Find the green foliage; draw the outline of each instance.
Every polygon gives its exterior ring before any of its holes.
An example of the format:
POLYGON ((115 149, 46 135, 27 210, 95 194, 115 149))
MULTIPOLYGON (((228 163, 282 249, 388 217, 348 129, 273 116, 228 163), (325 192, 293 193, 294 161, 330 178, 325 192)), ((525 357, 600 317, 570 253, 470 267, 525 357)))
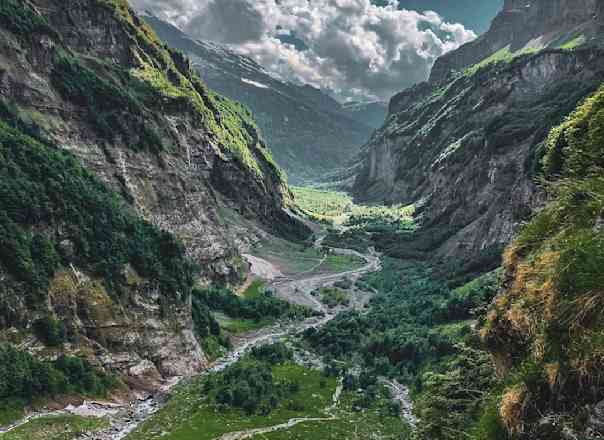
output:
MULTIPOLYGON (((382 271, 365 277, 363 281, 379 292, 371 302, 371 308, 364 313, 350 312, 341 314, 320 330, 307 330, 304 337, 314 348, 325 356, 354 361, 361 364, 367 371, 368 376, 391 376, 412 386, 416 405, 416 411, 421 417, 420 438, 433 439, 457 439, 461 431, 469 435, 471 425, 477 422, 482 413, 483 397, 493 384, 492 366, 489 356, 477 344, 469 319, 475 316, 472 310, 483 311, 495 295, 501 282, 500 270, 489 273, 453 291, 444 281, 439 281, 428 265, 385 258, 382 271)), ((348 378, 348 387, 358 386, 354 378, 348 378)))
POLYGON ((46 317, 35 321, 33 327, 37 337, 41 340, 48 346, 55 347, 60 345, 66 341, 66 331, 64 323, 52 317, 46 317))
POLYGON ((498 399, 489 398, 485 402, 483 412, 478 421, 473 428, 472 436, 478 440, 508 440, 509 438, 507 431, 503 425, 499 413, 498 399))
POLYGON ((130 90, 120 86, 101 77, 94 71, 83 64, 78 58, 61 54, 55 63, 51 77, 53 85, 65 98, 86 109, 89 120, 99 135, 109 141, 113 141, 119 135, 126 139, 131 147, 137 149, 147 149, 155 152, 163 150, 162 143, 157 133, 146 121, 149 117, 145 112, 139 100, 130 90))
POLYGON ((0 22, 12 32, 22 37, 31 37, 32 34, 43 33, 52 33, 52 30, 48 24, 47 20, 43 17, 39 15, 28 5, 21 0, 3 0, 0 6, 0 22))
POLYGON ((284 318, 295 319, 309 316, 312 312, 308 309, 300 306, 291 304, 275 297, 271 291, 265 291, 263 294, 250 297, 242 297, 235 295, 230 289, 212 287, 205 290, 195 289, 193 293, 194 302, 206 305, 210 309, 214 311, 220 311, 233 318, 237 318, 250 319, 259 321, 269 318, 284 318))
POLYGON ((111 376, 96 370, 87 362, 79 358, 61 356, 55 362, 38 361, 28 353, 19 351, 10 346, 0 346, 0 399, 15 398, 21 398, 31 401, 36 398, 64 394, 79 393, 89 395, 103 395, 116 384, 115 379, 111 376))
POLYGON ((262 362, 267 362, 272 365, 284 364, 286 362, 293 360, 293 352, 283 343, 277 343, 273 344, 256 347, 251 351, 251 357, 262 362))
POLYGON ((217 403, 245 410, 249 414, 259 413, 266 415, 276 408, 282 399, 299 391, 300 386, 297 382, 288 380, 276 381, 272 371, 273 366, 284 363, 292 359, 292 353, 284 345, 280 344, 276 346, 269 346, 254 350, 249 357, 236 363, 210 379, 206 382, 205 391, 209 391, 217 403))
POLYGON ((457 340, 434 329, 437 324, 467 320, 469 311, 458 306, 461 300, 470 308, 483 306, 489 302, 495 294, 499 277, 491 276, 453 293, 444 282, 433 280, 430 269, 420 264, 386 258, 381 272, 366 276, 364 281, 380 293, 371 301, 371 308, 366 313, 350 312, 341 314, 319 331, 312 329, 306 332, 306 337, 319 352, 338 357, 346 357, 359 352, 366 367, 375 367, 377 359, 386 358, 391 366, 391 373, 404 379, 416 378, 423 364, 455 352, 457 340))
POLYGON ((604 167, 604 156, 602 152, 602 140, 604 136, 604 88, 600 88, 594 95, 589 98, 559 126, 552 131, 546 142, 547 147, 546 154, 543 160, 546 177, 555 177, 561 174, 565 177, 574 178, 583 178, 599 174, 604 167))
POLYGON ((37 418, 2 436, 3 440, 74 440, 88 435, 94 435, 93 433, 109 428, 109 421, 105 418, 86 417, 71 415, 57 415, 37 418))
POLYGON ((167 298, 175 299, 190 292, 195 272, 191 263, 186 259, 183 246, 170 234, 131 214, 121 199, 78 163, 74 157, 37 141, 0 121, 0 198, 3 208, 0 214, 0 262, 7 271, 30 292, 31 300, 39 301, 45 293, 53 275, 60 266, 71 263, 103 279, 108 287, 118 290, 126 285, 125 267, 128 263, 142 276, 160 287, 167 298), (73 243, 73 255, 58 246, 60 242, 73 243), (61 226, 61 228, 48 228, 48 233, 33 232, 50 225, 61 226))
POLYGON ((335 307, 341 305, 348 306, 350 303, 350 299, 348 294, 344 291, 337 288, 322 288, 315 293, 320 296, 321 302, 329 307, 335 307))
MULTIPOLYGON (((496 440, 498 437, 484 437, 475 434, 479 431, 491 430, 491 422, 484 419, 484 409, 488 402, 487 392, 494 386, 494 380, 492 363, 488 354, 483 350, 460 344, 455 355, 444 358, 424 369, 421 376, 421 388, 415 395, 415 411, 422 422, 418 427, 418 437, 422 439, 443 439, 456 440, 464 436, 472 439, 489 440, 496 440)), ((494 420, 498 423, 498 417, 494 420)))

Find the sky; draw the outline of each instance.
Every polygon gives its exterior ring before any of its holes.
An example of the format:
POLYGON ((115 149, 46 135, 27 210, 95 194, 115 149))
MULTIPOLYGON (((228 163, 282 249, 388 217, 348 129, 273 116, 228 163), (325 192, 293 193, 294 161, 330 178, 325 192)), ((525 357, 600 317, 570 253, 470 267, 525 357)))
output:
POLYGON ((145 9, 171 22, 193 37, 229 45, 239 52, 252 57, 269 71, 285 80, 309 84, 322 89, 343 100, 386 100, 401 90, 426 79, 436 58, 476 38, 477 34, 487 29, 489 22, 500 8, 502 0, 130 0, 135 9, 145 9))

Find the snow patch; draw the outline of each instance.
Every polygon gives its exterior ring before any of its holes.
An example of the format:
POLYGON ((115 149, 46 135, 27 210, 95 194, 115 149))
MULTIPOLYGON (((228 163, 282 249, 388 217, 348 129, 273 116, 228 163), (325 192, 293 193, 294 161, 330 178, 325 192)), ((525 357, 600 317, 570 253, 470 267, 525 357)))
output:
POLYGON ((266 85, 246 78, 242 78, 241 81, 245 83, 259 88, 267 89, 270 87, 266 85))

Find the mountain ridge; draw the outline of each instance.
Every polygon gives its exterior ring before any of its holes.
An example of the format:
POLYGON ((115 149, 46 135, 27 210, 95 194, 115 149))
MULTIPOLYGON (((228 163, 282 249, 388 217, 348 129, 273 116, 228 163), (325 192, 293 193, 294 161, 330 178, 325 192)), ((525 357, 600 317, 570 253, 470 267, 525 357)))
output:
POLYGON ((185 52, 192 61, 192 65, 211 88, 244 104, 251 109, 257 120, 263 136, 267 141, 276 160, 285 170, 293 183, 316 180, 325 173, 344 166, 356 153, 359 148, 382 122, 385 115, 384 107, 376 103, 350 110, 322 91, 311 86, 294 84, 277 78, 249 57, 239 54, 225 46, 210 42, 194 40, 171 24, 159 19, 152 14, 147 14, 144 19, 158 34, 169 45, 185 52))
POLYGON ((3 197, 16 205, 9 218, 2 217, 10 246, 4 247, 0 264, 2 274, 0 336, 10 342, 16 333, 34 352, 44 350, 44 343, 33 331, 39 319, 68 338, 62 347, 50 351, 52 357, 62 351, 87 358, 96 367, 118 372, 137 387, 154 388, 166 377, 193 375, 209 363, 196 337, 192 320, 191 291, 195 284, 239 284, 250 270, 240 253, 269 231, 294 239, 304 239, 310 231, 293 216, 292 194, 245 108, 211 91, 199 80, 182 54, 167 48, 122 0, 37 0, 26 2, 8 0, 0 6, 0 95, 3 140, 7 140, 3 165, 3 197), (10 176, 21 175, 21 189, 15 190, 10 176), (28 150, 40 160, 30 163, 21 156, 28 150), (23 295, 29 285, 39 286, 35 296, 23 295), (48 181, 42 190, 34 191, 42 178, 48 181), (20 204, 31 201, 27 209, 20 204))
MULTIPOLYGON (((418 217, 431 238, 421 251, 434 251, 438 257, 481 259, 484 254, 496 256, 513 237, 518 228, 534 208, 540 205, 542 198, 538 185, 534 182, 541 153, 541 145, 548 131, 570 113, 581 100, 596 90, 604 73, 604 67, 600 61, 601 50, 597 45, 586 44, 571 48, 542 50, 499 59, 495 58, 475 65, 464 64, 465 72, 453 74, 442 80, 423 83, 402 92, 391 99, 386 123, 363 148, 355 168, 356 176, 353 192, 360 201, 416 204, 418 217)), ((440 58, 442 64, 475 47, 470 44, 440 58)), ((484 55, 480 49, 470 62, 481 61, 484 55)), ((589 28, 593 25, 593 14, 587 14, 589 28)), ((506 9, 496 18, 495 23, 510 11, 506 9)), ((488 33, 480 37, 488 40, 494 37, 488 33)))

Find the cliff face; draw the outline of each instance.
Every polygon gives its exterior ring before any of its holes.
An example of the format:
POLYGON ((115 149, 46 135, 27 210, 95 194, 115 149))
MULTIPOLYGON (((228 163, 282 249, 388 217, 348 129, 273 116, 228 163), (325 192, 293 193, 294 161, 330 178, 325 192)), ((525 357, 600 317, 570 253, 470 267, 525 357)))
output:
POLYGON ((439 256, 474 257, 490 250, 500 248, 511 240, 518 226, 542 198, 533 180, 540 155, 539 146, 549 129, 575 106, 577 101, 595 89, 604 78, 604 64, 598 51, 585 50, 576 52, 548 51, 526 57, 508 65, 489 67, 475 75, 463 76, 439 88, 424 84, 411 89, 392 99, 388 122, 371 140, 365 148, 362 170, 356 177, 355 196, 364 201, 382 201, 417 205, 423 227, 441 236, 442 240, 436 244, 439 256))
MULTIPOLYGON (((229 225, 229 218, 237 217, 285 236, 304 237, 307 231, 287 212, 291 197, 280 172, 260 138, 250 114, 239 105, 210 91, 192 72, 187 58, 164 47, 122 0, 41 0, 29 1, 7 0, 0 8, 0 96, 5 120, 19 121, 19 127, 42 140, 45 148, 75 157, 100 180, 90 188, 103 185, 129 203, 118 209, 124 214, 92 214, 79 222, 79 231, 96 231, 91 237, 120 232, 120 226, 128 226, 114 246, 90 239, 83 242, 70 226, 76 211, 56 211, 70 202, 60 200, 62 191, 52 193, 49 218, 8 218, 27 237, 37 230, 60 256, 60 263, 45 275, 49 279, 34 302, 25 301, 22 296, 30 280, 4 260, 1 279, 10 281, 0 293, 3 315, 0 321, 4 338, 31 326, 36 319, 46 316, 62 319, 74 338, 68 349, 87 355, 97 363, 129 374, 154 376, 191 374, 203 367, 205 359, 193 334, 188 293, 192 281, 183 281, 176 287, 166 281, 184 266, 177 264, 163 274, 151 256, 155 254, 160 262, 177 255, 199 266, 201 282, 237 282, 247 269, 239 255, 239 248, 254 237, 254 232, 229 225), (182 250, 154 244, 165 234, 173 234, 186 245, 182 250), (141 229, 159 231, 148 242, 143 239, 124 244, 141 229), (137 215, 146 226, 129 226, 120 220, 102 223, 113 218, 137 215), (108 251, 111 271, 92 258, 108 251), (120 279, 120 289, 107 280, 120 279)), ((84 214, 93 202, 79 206, 84 214)), ((95 206, 106 202, 93 197, 95 206)), ((55 183, 49 182, 48 191, 55 190, 55 183)))
POLYGON ((561 40, 574 42, 563 49, 535 49, 524 53, 509 46, 514 38, 522 48, 530 36, 522 35, 522 29, 538 34, 548 27, 559 29, 594 29, 596 3, 592 1, 566 2, 509 2, 482 39, 441 58, 435 67, 435 82, 420 84, 392 98, 386 123, 362 149, 359 162, 354 169, 356 176, 353 192, 361 201, 415 204, 420 222, 432 242, 427 251, 439 257, 478 258, 486 254, 496 255, 513 237, 518 227, 541 201, 543 196, 535 182, 542 153, 542 142, 550 129, 574 109, 577 103, 596 89, 604 77, 601 48, 596 43, 598 34, 593 32, 592 44, 585 44, 587 33, 567 35, 561 40), (442 74, 438 70, 450 71, 454 63, 454 70, 466 69, 464 73, 442 74), (536 29, 531 23, 543 23, 543 29, 536 29))
POLYGON ((321 91, 310 86, 304 86, 283 81, 268 73, 264 68, 248 57, 239 54, 228 48, 214 43, 194 40, 175 27, 153 16, 146 15, 145 19, 164 42, 182 51, 192 60, 192 66, 212 89, 244 104, 252 110, 263 136, 267 140, 278 164, 283 167, 292 183, 315 180, 326 172, 340 167, 351 159, 361 146, 370 136, 373 130, 384 122, 384 110, 378 105, 365 107, 359 117, 321 91), (375 127, 374 119, 380 119, 375 127))
POLYGON ((580 39, 582 43, 588 43, 595 38, 600 40, 599 27, 604 19, 596 9, 602 10, 601 2, 594 0, 535 0, 531 1, 517 0, 506 0, 502 11, 493 21, 489 31, 476 40, 467 44, 437 60, 431 74, 430 81, 437 82, 446 79, 450 74, 461 71, 467 67, 480 62, 494 53, 507 47, 511 53, 561 47, 574 40, 580 39))

